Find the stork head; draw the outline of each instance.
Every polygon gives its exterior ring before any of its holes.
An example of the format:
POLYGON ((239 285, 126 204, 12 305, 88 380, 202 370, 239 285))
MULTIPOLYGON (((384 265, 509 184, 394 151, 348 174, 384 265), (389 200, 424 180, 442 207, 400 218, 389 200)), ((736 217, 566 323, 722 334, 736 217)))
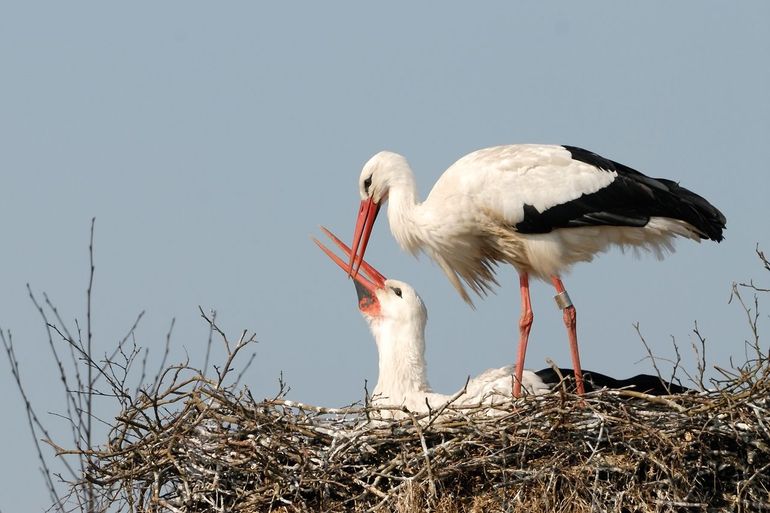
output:
POLYGON ((382 151, 373 156, 363 167, 359 180, 359 191, 361 199, 353 240, 352 250, 347 271, 350 276, 354 276, 361 266, 372 229, 381 206, 387 200, 390 188, 400 176, 411 174, 408 163, 404 156, 388 151, 382 151))
MULTIPOLYGON (((358 307, 370 325, 386 323, 392 323, 396 326, 411 326, 420 332, 424 331, 427 318, 427 310, 422 300, 415 290, 407 283, 397 280, 387 279, 363 259, 360 264, 361 272, 354 275, 354 282, 358 297, 358 307)), ((314 238, 315 243, 340 267, 345 271, 348 267, 343 260, 314 238)), ((351 250, 332 233, 328 230, 322 227, 323 232, 349 257, 351 250)))
POLYGON ((392 321, 397 325, 405 325, 416 324, 418 328, 423 328, 427 319, 427 311, 421 298, 409 284, 398 280, 386 279, 381 287, 374 290, 374 299, 366 295, 371 293, 364 287, 355 282, 359 300, 359 308, 370 323, 376 319, 380 322, 392 321), (366 301, 375 301, 380 307, 374 316, 369 310, 364 307, 366 301))

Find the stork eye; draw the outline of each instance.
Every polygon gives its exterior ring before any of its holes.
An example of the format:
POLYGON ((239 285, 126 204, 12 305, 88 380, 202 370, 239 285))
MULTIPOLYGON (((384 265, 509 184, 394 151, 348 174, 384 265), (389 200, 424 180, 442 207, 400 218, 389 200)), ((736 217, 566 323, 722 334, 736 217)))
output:
POLYGON ((401 298, 402 296, 402 291, 400 288, 396 287, 392 287, 393 292, 399 297, 401 298))
POLYGON ((372 181, 372 177, 370 176, 364 180, 364 188, 366 193, 368 194, 372 181))

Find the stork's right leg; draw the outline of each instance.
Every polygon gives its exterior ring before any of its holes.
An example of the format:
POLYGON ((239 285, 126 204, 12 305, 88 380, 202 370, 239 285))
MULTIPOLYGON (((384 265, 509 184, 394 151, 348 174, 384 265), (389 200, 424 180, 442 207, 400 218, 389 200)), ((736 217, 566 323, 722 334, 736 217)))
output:
POLYGON ((569 340, 572 358, 575 382, 578 395, 584 395, 584 385, 578 350, 576 328, 576 310, 565 290, 563 283, 557 274, 552 277, 552 282, 556 288, 557 294, 555 298, 559 306, 563 311, 564 322, 567 329, 569 340))
POLYGON ((528 340, 533 319, 533 313, 531 307, 528 274, 521 272, 519 276, 521 296, 521 315, 519 325, 520 337, 519 341, 517 359, 513 387, 513 397, 518 398, 521 394, 521 386, 523 374, 525 356, 528 340))

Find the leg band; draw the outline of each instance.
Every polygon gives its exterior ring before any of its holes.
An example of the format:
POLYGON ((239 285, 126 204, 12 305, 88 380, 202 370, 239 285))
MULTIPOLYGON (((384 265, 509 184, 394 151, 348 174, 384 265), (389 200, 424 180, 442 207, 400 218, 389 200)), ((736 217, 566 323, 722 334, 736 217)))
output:
POLYGON ((565 290, 554 296, 556 302, 559 309, 563 310, 573 305, 569 296, 566 290, 565 290))

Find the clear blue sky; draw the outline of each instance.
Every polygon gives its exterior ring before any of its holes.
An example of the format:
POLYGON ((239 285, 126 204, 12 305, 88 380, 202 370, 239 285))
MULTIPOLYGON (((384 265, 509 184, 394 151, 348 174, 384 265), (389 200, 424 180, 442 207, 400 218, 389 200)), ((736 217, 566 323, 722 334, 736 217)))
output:
MULTIPOLYGON (((0 5, 0 327, 13 333, 27 386, 40 411, 61 412, 62 396, 41 323, 24 287, 48 292, 65 319, 84 318, 89 221, 96 216, 95 334, 99 354, 111 351, 141 309, 147 312, 137 332, 137 343, 159 355, 171 318, 176 318, 174 358, 201 363, 208 331, 196 308, 217 309, 221 327, 234 337, 244 328, 257 332, 257 359, 244 379, 256 397, 274 395, 281 370, 295 400, 337 406, 360 399, 365 379, 376 381, 375 346, 355 307, 354 288, 309 241, 322 223, 349 240, 358 204, 357 180, 362 164, 379 149, 398 151, 410 159, 423 197, 443 170, 460 156, 481 147, 513 142, 560 143, 585 147, 651 175, 675 179, 713 201, 729 218, 723 244, 679 242, 677 252, 664 261, 612 252, 576 269, 564 280, 576 304, 584 367, 622 377, 652 370, 632 326, 637 321, 658 355, 671 357, 671 336, 680 343, 688 370, 695 369, 690 347, 694 320, 708 339, 708 364, 728 366, 730 356, 741 362, 748 331, 742 311, 727 302, 732 281, 763 277, 753 252, 756 242, 770 252, 768 148, 770 144, 770 2, 673 2, 498 2, 458 6, 441 2, 372 4, 358 2, 287 4, 164 2, 122 4, 95 2, 6 2, 0 5)), ((429 259, 416 260, 397 249, 384 217, 377 225, 367 256, 386 275, 413 283, 429 307, 428 358, 431 384, 445 394, 460 388, 467 375, 513 361, 519 302, 514 270, 501 269, 499 293, 469 309, 429 259)), ((0 454, 0 509, 6 512, 40 511, 47 503, 18 393, 3 362, 1 406, 4 416, 0 454)), ((533 286, 535 318, 527 365, 539 369, 547 357, 569 364, 566 335, 548 285, 533 286)), ((64 443, 69 431, 53 416, 45 417, 64 443)), ((106 406, 99 413, 108 418, 116 413, 106 406)))

